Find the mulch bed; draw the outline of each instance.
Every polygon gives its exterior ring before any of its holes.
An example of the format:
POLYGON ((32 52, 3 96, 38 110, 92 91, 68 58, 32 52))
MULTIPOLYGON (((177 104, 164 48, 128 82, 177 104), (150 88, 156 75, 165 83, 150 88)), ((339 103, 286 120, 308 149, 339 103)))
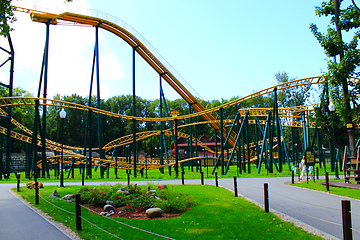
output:
MULTIPOLYGON (((134 219, 149 220, 157 220, 173 218, 180 216, 183 213, 163 213, 161 217, 153 218, 148 218, 146 215, 145 211, 141 212, 128 212, 124 211, 121 213, 119 213, 121 209, 122 208, 115 208, 115 214, 111 215, 111 217, 120 218, 134 219)), ((85 204, 86 207, 92 210, 98 214, 99 214, 104 211, 102 207, 96 207, 89 205, 85 204)))

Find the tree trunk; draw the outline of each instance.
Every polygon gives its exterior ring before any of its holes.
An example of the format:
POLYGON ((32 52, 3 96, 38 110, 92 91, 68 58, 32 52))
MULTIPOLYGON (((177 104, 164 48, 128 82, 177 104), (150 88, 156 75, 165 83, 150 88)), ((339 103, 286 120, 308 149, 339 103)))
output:
MULTIPOLYGON (((345 112, 347 129, 348 129, 349 142, 351 154, 351 156, 356 156, 355 143, 355 139, 354 128, 352 122, 352 114, 350 104, 349 94, 347 80, 347 76, 345 76, 341 81, 344 97, 345 112)), ((335 22, 337 33, 342 43, 342 37, 341 28, 339 24, 339 9, 340 7, 339 0, 334 0, 335 16, 335 22)), ((344 57, 343 49, 341 49, 340 54, 340 63, 343 61, 344 57)))

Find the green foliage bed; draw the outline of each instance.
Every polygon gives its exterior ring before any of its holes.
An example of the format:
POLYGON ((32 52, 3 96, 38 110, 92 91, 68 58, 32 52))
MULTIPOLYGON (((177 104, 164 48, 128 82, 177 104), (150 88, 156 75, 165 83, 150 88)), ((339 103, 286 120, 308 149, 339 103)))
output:
MULTIPOLYGON (((197 204, 179 216, 180 217, 157 220, 146 220, 115 218, 98 216, 90 212, 86 209, 82 208, 82 217, 86 219, 95 225, 109 232, 122 239, 164 239, 164 238, 150 233, 138 230, 140 229, 175 239, 255 239, 259 240, 264 239, 321 239, 320 237, 312 235, 299 228, 294 227, 292 223, 283 221, 271 213, 266 213, 261 209, 253 204, 239 197, 235 198, 232 192, 222 188, 206 185, 182 185, 180 186, 168 186, 174 193, 183 194, 192 199, 197 204), (136 227, 137 229, 127 226, 129 225, 136 227)), ((74 230, 75 228, 75 216, 58 209, 61 208, 71 212, 75 212, 75 207, 73 203, 60 200, 49 196, 52 192, 56 189, 61 196, 70 193, 77 193, 83 188, 80 186, 68 186, 64 188, 60 188, 56 186, 48 186, 40 190, 40 195, 47 200, 40 198, 40 204, 36 206, 46 213, 56 221, 60 222, 74 230), (53 207, 53 204, 60 208, 53 207)), ((84 239, 116 239, 94 226, 83 220, 83 230, 76 232, 84 239)), ((20 195, 29 202, 34 203, 34 190, 29 190, 22 187, 20 195)), ((95 186, 85 186, 90 189, 95 186)))

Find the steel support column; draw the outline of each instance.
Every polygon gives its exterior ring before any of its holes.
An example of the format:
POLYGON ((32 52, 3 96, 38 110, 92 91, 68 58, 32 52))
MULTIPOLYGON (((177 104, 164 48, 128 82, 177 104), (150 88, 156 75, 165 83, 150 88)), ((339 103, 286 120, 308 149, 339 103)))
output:
POLYGON ((178 171, 179 153, 178 148, 177 135, 178 137, 178 119, 175 119, 175 125, 174 123, 175 131, 175 136, 174 140, 175 148, 175 168, 176 178, 177 178, 179 174, 178 171))
MULTIPOLYGON (((46 148, 45 144, 46 134, 46 124, 47 112, 47 108, 46 104, 43 105, 42 118, 42 132, 41 136, 42 148, 42 158, 41 156, 42 162, 42 166, 41 177, 44 178, 47 171, 47 176, 50 177, 49 174, 47 161, 46 154, 46 148)), ((46 24, 46 38, 44 54, 44 81, 43 94, 43 98, 46 99, 47 97, 47 90, 48 74, 49 44, 49 38, 50 22, 49 20, 46 24)))
POLYGON ((276 127, 277 142, 278 152, 278 160, 279 172, 282 172, 282 164, 283 160, 282 149, 281 136, 281 132, 280 127, 281 127, 280 123, 278 106, 277 99, 277 88, 275 88, 274 91, 274 116, 275 120, 274 123, 276 127))
MULTIPOLYGON (((12 125, 11 121, 12 115, 12 108, 11 104, 8 108, 7 127, 6 144, 6 153, 5 166, 4 173, 6 173, 8 178, 10 174, 11 151, 11 133, 12 125)), ((13 46, 10 34, 7 36, 10 49, 10 71, 9 84, 8 89, 9 87, 9 97, 13 97, 13 84, 14 64, 14 55, 15 55, 13 46)), ((0 173, 0 179, 2 179, 2 173, 0 173)), ((2 166, 1 167, 0 169, 2 169, 2 166)), ((1 164, 2 165, 2 161, 1 164)))
POLYGON ((223 108, 220 108, 220 134, 221 150, 221 154, 220 152, 221 158, 221 174, 224 175, 225 171, 224 173, 225 168, 224 163, 224 145, 223 132, 224 128, 223 121, 223 108))
MULTIPOLYGON (((132 107, 134 117, 136 116, 136 87, 135 81, 136 79, 135 59, 136 55, 136 49, 138 46, 135 47, 133 47, 132 56, 132 88, 133 88, 132 92, 133 98, 132 96, 133 102, 133 109, 132 107)), ((133 120, 132 128, 133 132, 133 147, 132 145, 133 153, 133 163, 134 173, 134 177, 137 177, 137 150, 136 131, 136 120, 134 119, 133 120)))
MULTIPOLYGON (((101 110, 101 105, 100 86, 100 73, 99 66, 100 68, 99 60, 100 56, 99 51, 99 39, 98 35, 99 29, 99 25, 97 25, 95 29, 96 31, 96 46, 95 44, 96 52, 96 72, 97 92, 97 108, 101 110)), ((97 116, 98 118, 98 142, 100 159, 105 159, 105 154, 103 149, 102 148, 102 126, 101 115, 99 112, 97 116)), ((104 175, 105 167, 101 166, 100 168, 101 178, 104 178, 104 175)))
MULTIPOLYGON (((163 125, 163 121, 160 121, 160 142, 159 151, 160 165, 163 165, 164 163, 163 158, 164 140, 163 125)), ((162 81, 162 76, 167 73, 163 73, 159 75, 159 85, 160 99, 159 97, 160 102, 159 104, 160 118, 164 117, 163 116, 163 98, 162 81)), ((164 173, 164 168, 161 168, 159 169, 161 173, 164 173)))

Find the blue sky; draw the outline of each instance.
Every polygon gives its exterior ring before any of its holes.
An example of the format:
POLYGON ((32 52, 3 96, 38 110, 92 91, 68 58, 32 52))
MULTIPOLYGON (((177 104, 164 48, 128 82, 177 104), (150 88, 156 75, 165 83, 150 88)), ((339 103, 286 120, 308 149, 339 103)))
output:
MULTIPOLYGON (((13 1, 14 5, 30 7, 35 6, 57 7, 54 11, 63 11, 67 5, 84 7, 100 11, 119 18, 137 30, 182 76, 204 100, 227 99, 236 96, 244 96, 276 84, 274 73, 286 71, 293 78, 303 78, 321 75, 322 71, 326 70, 326 58, 321 47, 309 29, 309 23, 315 23, 325 32, 330 19, 316 17, 314 6, 319 6, 322 1, 286 0, 275 0, 271 1, 261 0, 248 1, 238 0, 126 0, 116 1, 76 0, 68 5, 62 0, 49 1, 41 0, 13 1)), ((94 43, 95 29, 91 27, 51 26, 50 33, 50 49, 48 98, 57 93, 68 95, 74 93, 85 96, 89 93, 91 66, 94 43)), ((45 40, 45 24, 31 22, 28 14, 18 13, 18 20, 13 26, 17 29, 12 35, 16 56, 14 86, 20 86, 36 95, 40 73, 42 56, 45 40)), ((103 30, 100 35, 101 98, 106 99, 113 96, 131 93, 132 65, 132 49, 122 40, 103 30)), ((137 54, 136 63, 136 94, 144 98, 154 99, 159 97, 158 76, 137 54)), ((180 98, 172 89, 165 84, 165 96, 170 99, 180 98)), ((0 81, 8 83, 8 69, 5 65, 0 71, 0 81)), ((7 42, 0 38, 0 46, 7 47, 7 42)), ((4 54, 0 54, 0 59, 4 59, 4 54)), ((344 6, 351 1, 344 1, 344 6)))

